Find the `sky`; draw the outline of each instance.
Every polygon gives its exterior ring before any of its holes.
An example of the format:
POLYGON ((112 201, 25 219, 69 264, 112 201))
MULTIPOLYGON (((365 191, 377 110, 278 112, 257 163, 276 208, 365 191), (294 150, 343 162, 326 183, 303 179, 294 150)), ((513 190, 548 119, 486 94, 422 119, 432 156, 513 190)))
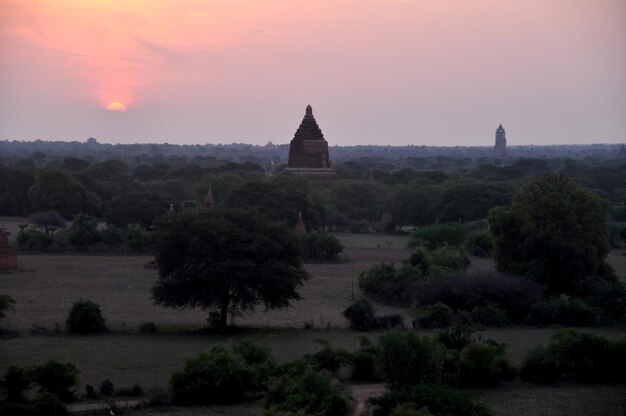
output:
POLYGON ((0 140, 85 140, 92 136, 104 143, 221 143, 282 144, 291 141, 309 103, 329 145, 493 145, 496 126, 504 124, 509 145, 609 143, 626 143, 626 0, 0 0, 0 140))

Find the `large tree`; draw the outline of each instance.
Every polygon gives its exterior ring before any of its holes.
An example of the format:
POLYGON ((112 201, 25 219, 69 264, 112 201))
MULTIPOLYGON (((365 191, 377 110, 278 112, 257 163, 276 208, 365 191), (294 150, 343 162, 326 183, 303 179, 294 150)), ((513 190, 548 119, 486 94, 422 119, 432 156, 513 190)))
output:
POLYGON ((575 293, 587 277, 610 274, 610 268, 605 261, 609 248, 607 225, 607 203, 593 192, 582 187, 563 175, 557 174, 545 174, 530 181, 519 190, 509 207, 500 207, 492 210, 489 216, 489 225, 494 244, 494 257, 498 270, 511 273, 532 276, 545 285, 550 294, 575 293))
POLYGON ((156 255, 158 260, 159 280, 152 290, 155 302, 167 307, 182 308, 198 308, 218 312, 220 327, 226 328, 228 313, 253 310, 256 305, 263 304, 266 310, 289 307, 291 301, 301 300, 297 290, 307 278, 300 259, 299 244, 295 235, 285 227, 269 222, 257 213, 235 209, 194 212, 185 212, 167 217, 159 224, 156 241, 156 255))

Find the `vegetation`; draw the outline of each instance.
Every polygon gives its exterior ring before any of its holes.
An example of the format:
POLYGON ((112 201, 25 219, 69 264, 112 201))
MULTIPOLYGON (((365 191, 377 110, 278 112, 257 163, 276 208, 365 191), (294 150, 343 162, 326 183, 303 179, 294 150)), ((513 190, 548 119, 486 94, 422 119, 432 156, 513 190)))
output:
POLYGON ((368 300, 364 299, 359 299, 352 304, 348 308, 344 310, 343 315, 345 317, 350 321, 350 327, 360 331, 366 331, 374 329, 387 329, 399 327, 403 327, 403 321, 401 315, 397 314, 376 317, 374 308, 368 300))
POLYGON ((236 210, 227 211, 193 212, 169 216, 159 226, 156 247, 156 254, 159 271, 159 279, 152 291, 156 303, 168 307, 183 308, 198 307, 216 311, 218 326, 223 329, 227 327, 227 318, 229 313, 251 310, 258 304, 263 304, 266 309, 286 308, 290 302, 301 299, 297 290, 308 277, 302 267, 296 237, 290 230, 270 222, 255 213, 236 210))
POLYGON ((66 320, 66 324, 70 332, 78 334, 100 333, 106 331, 105 319, 102 316, 100 306, 92 301, 80 299, 74 302, 66 320))
POLYGON ((325 260, 335 260, 342 251, 344 247, 338 239, 330 233, 323 231, 312 231, 305 236, 303 243, 303 253, 306 258, 325 260))
POLYGON ((1 296, 0 294, 0 319, 3 319, 6 315, 6 311, 11 311, 15 308, 13 306, 15 303, 14 299, 11 296, 2 294, 1 296))
POLYGON ((409 243, 409 247, 416 247, 423 246, 429 249, 435 249, 446 245, 456 247, 460 247, 465 244, 469 233, 465 225, 459 222, 452 222, 450 223, 434 224, 426 226, 417 230, 411 235, 411 239, 409 243))
POLYGON ((63 401, 69 401, 75 398, 74 391, 78 382, 78 378, 79 370, 72 364, 68 362, 62 363, 51 360, 41 366, 35 366, 32 370, 33 377, 36 384, 40 386, 40 391, 49 393, 57 397, 63 401))

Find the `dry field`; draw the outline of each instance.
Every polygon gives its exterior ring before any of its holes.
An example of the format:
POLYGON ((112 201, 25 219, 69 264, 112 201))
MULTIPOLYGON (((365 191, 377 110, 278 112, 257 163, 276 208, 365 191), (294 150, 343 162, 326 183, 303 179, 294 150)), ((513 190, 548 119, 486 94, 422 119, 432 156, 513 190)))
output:
MULTIPOLYGON (((0 375, 11 365, 21 366, 41 363, 49 359, 73 362, 81 371, 81 384, 98 384, 107 377, 120 387, 138 383, 144 387, 166 387, 170 376, 188 359, 216 344, 228 345, 246 338, 271 348, 275 357, 283 362, 317 350, 316 338, 326 339, 334 346, 352 350, 357 347, 360 334, 348 330, 342 311, 358 293, 357 277, 360 272, 381 261, 400 263, 410 253, 404 249, 408 237, 339 234, 346 247, 342 262, 305 264, 311 278, 300 291, 305 299, 286 311, 257 312, 236 318, 236 324, 245 328, 240 332, 226 335, 203 335, 192 331, 206 326, 206 312, 198 310, 172 310, 153 305, 149 291, 157 278, 156 270, 143 268, 149 256, 26 255, 19 257, 23 272, 0 276, 0 293, 10 294, 16 301, 15 312, 10 312, 2 323, 2 327, 15 332, 0 339, 0 375), (94 336, 71 336, 63 333, 62 328, 70 306, 78 298, 90 299, 100 304, 112 333, 94 336), (153 321, 162 332, 154 335, 138 334, 138 325, 153 321), (303 330, 305 322, 313 323, 314 330, 303 330)), ((626 392, 623 386, 573 386, 543 387, 516 383, 502 389, 478 391, 479 395, 493 407, 497 415, 555 415, 619 414, 626 392), (601 409, 613 409, 602 414, 601 409)), ((547 341, 553 330, 522 328, 481 330, 482 336, 509 344, 508 353, 514 363, 518 363, 529 348, 547 341)), ((262 414, 257 405, 232 408, 197 409, 198 414, 262 414)), ((623 279, 626 268, 626 258, 616 253, 609 259, 623 279)), ((473 258, 472 271, 493 269, 493 261, 473 258)), ((593 329, 597 333, 615 340, 626 335, 626 331, 593 329)), ((379 313, 402 312, 408 320, 409 311, 379 306, 379 313)), ((184 412, 173 410, 158 414, 177 415, 184 412)), ((374 340, 378 333, 366 334, 374 340)), ((183 414, 194 414, 188 408, 183 414)))

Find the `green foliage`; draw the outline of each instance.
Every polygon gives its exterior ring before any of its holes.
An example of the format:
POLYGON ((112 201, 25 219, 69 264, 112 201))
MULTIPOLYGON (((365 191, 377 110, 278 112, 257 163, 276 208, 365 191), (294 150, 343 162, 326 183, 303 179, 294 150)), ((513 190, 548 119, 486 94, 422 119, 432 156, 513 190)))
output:
POLYGON ((418 269, 406 264, 397 270, 394 265, 389 263, 382 263, 360 273, 358 282, 360 290, 375 299, 382 301, 391 303, 398 302, 405 302, 408 300, 406 288, 409 283, 415 281, 421 277, 421 273, 418 269))
POLYGON ((594 381, 604 382, 611 381, 626 382, 626 341, 610 342, 605 338, 589 333, 581 332, 571 329, 565 329, 558 332, 552 336, 547 346, 540 346, 530 351, 524 359, 521 371, 522 379, 541 382, 552 382, 564 380, 587 382, 594 381))
POLYGON ((210 185, 215 205, 219 205, 225 201, 231 192, 236 190, 244 185, 245 181, 240 175, 230 172, 210 174, 205 176, 193 186, 193 192, 197 200, 201 201, 203 203, 210 185))
POLYGON ((114 384, 108 379, 106 379, 100 384, 99 388, 99 392, 104 396, 111 396, 113 395, 115 391, 114 384))
POLYGON ((428 225, 414 231, 408 244, 412 248, 423 246, 429 249, 434 249, 446 245, 454 247, 460 247, 464 245, 468 237, 469 232, 464 224, 456 222, 446 223, 428 225))
POLYGON ((581 300, 576 298, 571 298, 565 295, 556 298, 552 298, 534 305, 531 309, 528 316, 528 325, 541 326, 560 325, 567 326, 593 326, 596 322, 595 314, 593 309, 581 300))
POLYGON ((213 210, 209 212, 191 212, 170 216, 160 224, 156 241, 156 255, 158 259, 159 279, 152 290, 155 302, 167 307, 182 308, 199 307, 218 311, 220 328, 226 328, 228 312, 252 310, 257 304, 263 304, 267 310, 286 308, 291 301, 301 299, 297 290, 308 277, 300 261, 298 243, 294 234, 286 228, 269 222, 258 214, 239 210, 213 210))
POLYGON ((460 353, 459 368, 460 366, 460 375, 459 379, 461 384, 470 387, 486 387, 497 386, 511 374, 511 367, 505 355, 505 345, 490 340, 486 341, 475 341, 463 348, 460 353))
POLYGON ((97 229, 98 224, 95 218, 84 214, 79 214, 73 217, 72 224, 69 229, 69 242, 74 246, 85 248, 91 244, 98 242, 101 239, 97 229))
POLYGON ((73 303, 66 321, 67 326, 70 332, 78 334, 99 333, 106 331, 105 321, 101 314, 100 306, 92 301, 80 299, 73 303))
POLYGON ((483 404, 476 400, 469 394, 463 391, 448 387, 431 384, 416 384, 401 390, 393 390, 385 393, 381 396, 370 399, 369 402, 375 407, 373 412, 374 416, 387 416, 392 414, 392 411, 402 404, 411 404, 415 409, 426 408, 434 416, 488 416, 492 415, 491 411, 483 404))
POLYGON ((11 365, 7 371, 1 383, 6 392, 7 398, 9 401, 18 402, 22 402, 26 400, 24 394, 29 388, 33 382, 33 373, 30 369, 20 368, 11 365))
POLYGON ((42 365, 34 367, 34 379, 39 386, 41 391, 49 393, 54 395, 63 401, 74 400, 74 391, 77 385, 79 370, 72 364, 68 362, 62 363, 51 360, 42 365))
POLYGON ((316 342, 321 345, 321 349, 313 354, 304 356, 305 358, 315 370, 325 370, 331 373, 335 373, 340 367, 349 363, 351 355, 342 349, 332 349, 328 341, 321 339, 315 339, 316 342))
POLYGON ((351 367, 352 365, 351 379, 355 381, 380 381, 380 361, 379 350, 372 345, 367 337, 362 336, 360 339, 360 345, 359 349, 351 354, 351 367))
POLYGON ((614 221, 621 222, 626 222, 626 206, 617 206, 612 209, 611 213, 611 217, 614 221))
POLYGON ((23 215, 30 213, 32 209, 28 193, 29 188, 34 184, 34 178, 31 174, 19 170, 4 166, 0 166, 0 215, 6 216, 23 215))
POLYGON ((338 211, 342 213, 352 220, 358 220, 379 221, 381 217, 387 201, 387 188, 375 182, 365 181, 354 181, 340 180, 335 183, 329 191, 331 201, 338 211))
POLYGON ((344 416, 348 414, 350 408, 348 398, 339 385, 327 373, 315 371, 309 368, 299 368, 295 367, 286 369, 283 374, 272 382, 265 397, 266 416, 274 416, 294 414, 305 416, 344 416))
POLYGON ((319 231, 312 231, 305 236, 303 243, 305 257, 315 259, 334 260, 343 250, 343 244, 333 235, 325 231, 317 230, 319 231))
POLYGON ((432 413, 428 411, 428 407, 422 407, 418 410, 415 405, 411 403, 406 403, 400 405, 393 409, 389 416, 432 416, 432 413))
POLYGON ((442 222, 461 221, 468 221, 486 218, 489 210, 497 206, 505 206, 510 204, 513 194, 513 190, 510 186, 490 183, 464 183, 462 182, 444 191, 441 196, 438 205, 438 220, 442 222))
POLYGON ((418 314, 417 321, 422 328, 445 328, 450 326, 453 321, 453 312, 451 308, 441 302, 422 309, 418 314))
POLYGON ((428 261, 429 269, 438 268, 436 267, 443 268, 454 271, 460 271, 466 269, 470 263, 469 259, 463 248, 444 245, 428 251, 426 254, 428 261))
POLYGON ((493 305, 484 305, 475 307, 471 312, 471 317, 473 321, 477 324, 481 324, 487 326, 496 327, 500 327, 510 325, 510 321, 505 311, 501 308, 497 306, 493 305))
POLYGON ((419 383, 428 382, 440 383, 454 380, 456 376, 454 365, 454 357, 443 345, 431 337, 421 336, 412 331, 393 330, 385 332, 379 339, 379 345, 381 352, 381 369, 384 380, 391 389, 399 389, 419 383))
POLYGON ((376 327, 376 321, 374 309, 370 302, 365 299, 358 299, 343 312, 343 316, 347 318, 350 322, 350 328, 361 331, 365 331, 373 329, 376 327))
POLYGON ((107 205, 104 216, 107 223, 114 226, 124 228, 130 225, 137 224, 145 229, 149 229, 157 217, 164 215, 169 211, 170 204, 174 202, 175 198, 169 194, 159 191, 140 191, 136 192, 131 192, 114 197, 107 205))
POLYGON ((2 319, 6 316, 5 313, 7 311, 13 311, 15 302, 13 298, 11 296, 2 294, 0 296, 0 319, 2 319))
POLYGON ((71 175, 61 170, 46 168, 38 170, 33 186, 29 190, 29 198, 34 209, 38 211, 56 210, 63 216, 67 218, 80 212, 93 212, 96 207, 93 206, 94 197, 89 198, 89 193, 86 188, 82 185, 71 175))
POLYGON ((478 231, 472 232, 469 236, 467 244, 467 248, 470 254, 479 257, 491 257, 493 249, 493 245, 489 233, 485 230, 478 231))
POLYGON ((393 187, 390 194, 391 211, 396 225, 406 225, 423 226, 432 223, 435 219, 434 202, 432 190, 420 185, 402 185, 393 187))
POLYGON ((241 402, 251 393, 259 390, 260 386, 254 368, 246 363, 242 357, 221 347, 214 347, 207 353, 202 353, 197 357, 187 362, 183 370, 175 373, 171 379, 171 386, 175 402, 182 404, 224 404, 241 402))
POLYGON ((17 236, 17 244, 20 250, 29 251, 42 251, 47 252, 54 242, 54 238, 53 235, 41 231, 33 226, 19 230, 17 236))
POLYGON ((0 402, 0 415, 5 416, 65 416, 69 414, 67 409, 55 395, 45 392, 41 392, 34 402, 14 402, 12 401, 0 402))
POLYGON ((474 328, 467 323, 463 322, 453 322, 453 324, 441 330, 435 331, 435 338, 447 348, 460 351, 474 341, 474 328))
POLYGON ((493 209, 489 217, 489 228, 492 234, 494 246, 494 257, 498 270, 516 274, 532 276, 545 285, 550 294, 571 293, 588 277, 607 274, 606 256, 609 250, 609 244, 606 224, 608 207, 605 201, 592 192, 581 187, 563 175, 547 174, 533 179, 523 186, 515 196, 510 207, 493 209))
POLYGON ((581 295, 584 296, 584 301, 598 312, 598 323, 603 324, 626 322, 626 286, 623 282, 607 280, 600 278, 589 279, 585 286, 581 290, 581 295))

